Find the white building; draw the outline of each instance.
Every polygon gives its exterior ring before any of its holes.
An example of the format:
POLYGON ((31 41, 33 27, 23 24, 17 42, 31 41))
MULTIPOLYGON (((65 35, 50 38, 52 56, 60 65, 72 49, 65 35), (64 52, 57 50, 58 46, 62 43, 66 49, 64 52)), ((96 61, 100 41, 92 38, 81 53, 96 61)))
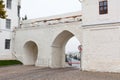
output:
POLYGON ((82 5, 83 9, 82 10, 83 14, 82 17, 83 37, 83 47, 82 64, 82 70, 93 71, 111 72, 120 72, 120 10, 119 6, 120 8, 119 2, 120 4, 120 0, 83 0, 82 5))
POLYGON ((3 0, 5 5, 5 9, 7 12, 7 16, 9 16, 5 19, 1 19, 0 17, 0 59, 14 59, 12 55, 13 47, 13 41, 14 37, 13 39, 13 34, 12 34, 14 29, 19 26, 19 22, 20 12, 20 0, 3 0))
POLYGON ((12 36, 12 32, 14 28, 18 26, 18 23, 19 19, 17 15, 17 8, 15 8, 19 5, 19 1, 14 0, 14 2, 12 1, 12 5, 15 6, 10 9, 6 8, 9 15, 8 20, 0 20, 0 26, 1 30, 0 35, 0 43, 1 41, 0 50, 1 55, 0 59, 14 59, 14 56, 19 60, 25 65, 33 65, 37 66, 54 67, 52 68, 61 67, 65 67, 65 45, 68 40, 73 36, 75 36, 79 41, 82 45, 83 49, 82 48, 81 63, 81 69, 83 70, 92 71, 113 72, 120 72, 120 13, 119 6, 120 0, 82 0, 82 16, 79 12, 69 15, 62 15, 43 18, 24 21, 22 23, 21 27, 15 29, 14 34, 12 36), (8 43, 6 47, 5 47, 5 43, 8 43), (4 41, 8 38, 7 42, 4 41), (9 41, 11 45, 12 46, 9 46, 9 41), (11 23, 11 29, 10 26, 10 21, 11 23), (12 55, 13 52, 13 56, 12 55))

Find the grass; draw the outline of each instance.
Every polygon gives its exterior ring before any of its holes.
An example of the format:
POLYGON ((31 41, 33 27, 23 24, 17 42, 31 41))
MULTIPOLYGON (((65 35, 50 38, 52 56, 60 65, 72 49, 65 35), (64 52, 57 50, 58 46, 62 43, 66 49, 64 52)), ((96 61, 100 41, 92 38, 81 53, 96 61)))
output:
POLYGON ((0 66, 6 66, 15 65, 19 65, 17 64, 21 65, 23 64, 19 61, 15 60, 0 60, 0 66))

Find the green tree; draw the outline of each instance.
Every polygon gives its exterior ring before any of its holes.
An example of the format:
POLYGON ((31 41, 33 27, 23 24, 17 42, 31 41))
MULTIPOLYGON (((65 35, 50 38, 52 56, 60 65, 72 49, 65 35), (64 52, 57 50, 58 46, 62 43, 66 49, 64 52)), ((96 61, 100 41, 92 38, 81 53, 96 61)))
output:
POLYGON ((8 16, 6 16, 6 11, 4 10, 5 6, 3 3, 3 0, 0 0, 0 18, 4 19, 8 16))

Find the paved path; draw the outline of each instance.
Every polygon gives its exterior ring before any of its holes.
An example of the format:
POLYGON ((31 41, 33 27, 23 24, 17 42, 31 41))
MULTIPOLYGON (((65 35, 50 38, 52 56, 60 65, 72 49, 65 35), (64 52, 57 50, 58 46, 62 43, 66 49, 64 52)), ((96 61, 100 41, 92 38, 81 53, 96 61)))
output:
POLYGON ((77 70, 79 69, 71 68, 65 68, 61 69, 63 68, 58 69, 44 68, 40 67, 28 66, 11 66, 9 67, 1 67, 0 70, 0 80, 120 80, 120 74, 105 73, 93 72, 84 72, 77 70))

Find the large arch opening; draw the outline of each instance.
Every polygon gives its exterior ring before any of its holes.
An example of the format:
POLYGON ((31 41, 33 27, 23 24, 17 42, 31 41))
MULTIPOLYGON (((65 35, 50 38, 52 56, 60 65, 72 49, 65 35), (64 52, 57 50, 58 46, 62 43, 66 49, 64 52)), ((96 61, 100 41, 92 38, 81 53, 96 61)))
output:
POLYGON ((66 66, 66 63, 65 60, 66 62, 65 58, 66 60, 65 55, 65 49, 66 45, 70 38, 71 38, 75 35, 70 32, 66 30, 62 32, 55 38, 54 42, 53 40, 52 49, 52 67, 54 68, 67 67, 69 66, 66 66))
POLYGON ((69 63, 65 65, 68 66, 76 68, 80 68, 81 66, 80 67, 81 57, 81 48, 80 50, 81 44, 78 39, 74 36, 72 37, 68 40, 68 41, 65 46, 65 59, 66 63, 69 63))
POLYGON ((37 59, 38 53, 38 48, 36 43, 32 41, 29 41, 25 43, 24 48, 24 57, 25 55, 24 60, 24 64, 27 65, 35 65, 37 59))

